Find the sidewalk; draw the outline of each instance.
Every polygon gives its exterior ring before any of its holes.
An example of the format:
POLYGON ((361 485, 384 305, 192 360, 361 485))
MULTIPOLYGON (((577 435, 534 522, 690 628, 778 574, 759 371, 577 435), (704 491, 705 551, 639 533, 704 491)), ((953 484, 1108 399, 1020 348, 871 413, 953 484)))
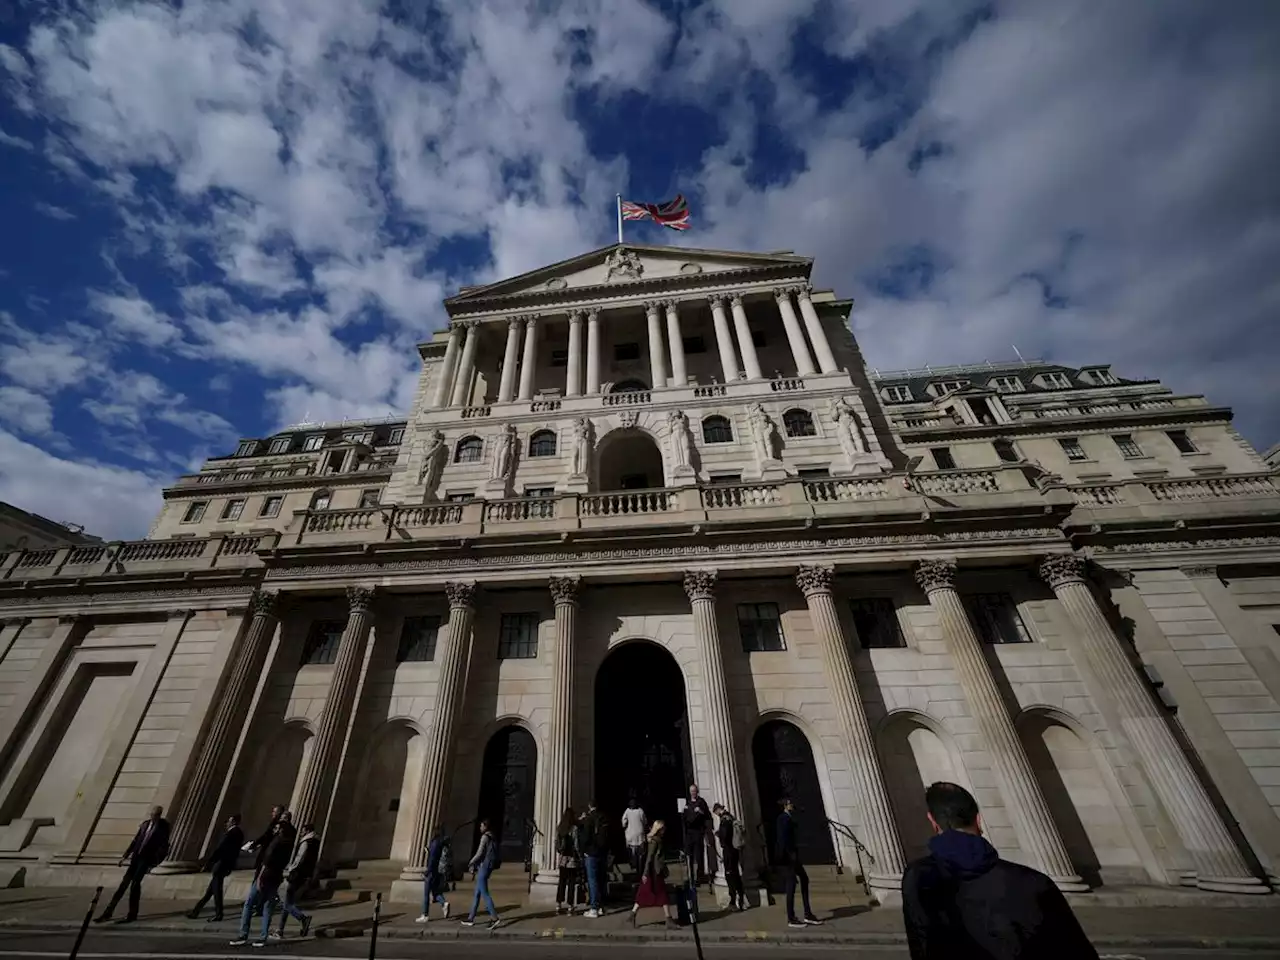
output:
MULTIPOLYGON (((1280 952, 1280 896, 1274 906, 1076 906, 1076 912, 1089 935, 1099 947, 1230 948, 1280 952)), ((449 922, 434 918, 429 924, 414 924, 417 911, 407 904, 384 904, 378 937, 440 939, 493 938, 514 941, 537 939, 622 941, 683 940, 693 936, 688 928, 667 932, 658 910, 641 911, 641 925, 633 931, 623 906, 597 920, 560 916, 543 906, 498 906, 505 924, 493 933, 481 925, 468 929, 457 922, 470 903, 460 890, 453 898, 454 912, 449 922)), ((869 909, 844 906, 830 909, 815 901, 815 912, 827 923, 802 930, 788 930, 782 904, 737 914, 704 909, 699 931, 703 941, 889 945, 904 943, 900 911, 893 907, 869 909)), ((77 888, 19 888, 0 891, 0 928, 50 929, 79 928, 93 892, 77 888)), ((238 911, 217 925, 185 918, 188 902, 144 899, 137 928, 157 932, 182 932, 205 938, 231 936, 237 929, 238 911)), ((313 935, 323 937, 365 937, 373 923, 373 902, 337 898, 307 906, 315 915, 313 935)), ((113 923, 96 929, 117 929, 113 923)), ((290 930, 296 935, 296 925, 290 920, 290 930)))

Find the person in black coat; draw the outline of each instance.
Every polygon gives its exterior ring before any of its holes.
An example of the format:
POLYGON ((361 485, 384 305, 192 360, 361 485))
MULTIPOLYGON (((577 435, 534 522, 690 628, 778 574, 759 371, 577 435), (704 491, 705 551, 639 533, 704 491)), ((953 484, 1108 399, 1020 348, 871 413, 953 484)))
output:
POLYGON ((240 815, 234 814, 228 818, 224 834, 205 860, 202 868, 212 873, 209 884, 204 894, 187 915, 192 919, 196 919, 207 902, 212 898, 214 905, 214 915, 206 922, 217 922, 223 920, 224 908, 224 879, 236 868, 244 839, 244 833, 240 826, 240 815))
POLYGON ((813 913, 810 902, 809 879, 800 856, 798 842, 798 826, 796 821, 794 804, 790 798, 783 798, 780 802, 781 812, 775 826, 775 864, 783 873, 785 880, 785 898, 788 926, 796 928, 823 923, 813 913), (803 918, 797 918, 794 907, 797 881, 800 887, 803 910, 803 918))
POLYGON ((902 883, 904 921, 911 960, 1097 960, 1098 956, 1062 894, 1047 876, 1031 868, 1001 859, 983 835, 977 802, 967 790, 953 783, 939 782, 928 787, 925 797, 929 820, 937 834, 929 841, 930 854, 908 865, 902 883))
POLYGON ((682 816, 683 828, 683 848, 687 862, 690 882, 695 886, 705 880, 705 853, 708 829, 711 822, 711 811, 705 799, 700 796, 697 783, 689 786, 689 798, 685 805, 682 816))
POLYGON ((131 922, 137 920, 140 898, 140 884, 146 874, 165 859, 169 851, 170 825, 162 816, 163 807, 153 806, 148 819, 143 821, 120 861, 121 866, 130 861, 119 886, 102 912, 94 922, 102 923, 112 918, 114 910, 127 889, 129 898, 128 913, 123 922, 131 922))
MULTIPOLYGON (((292 824, 290 815, 285 811, 277 822, 270 842, 265 845, 261 859, 261 865, 257 870, 243 907, 239 934, 230 945, 242 945, 248 942, 249 928, 253 916, 276 898, 292 855, 296 832, 292 824)), ((261 933, 258 943, 265 945, 268 941, 269 927, 271 916, 270 911, 264 911, 261 933)))

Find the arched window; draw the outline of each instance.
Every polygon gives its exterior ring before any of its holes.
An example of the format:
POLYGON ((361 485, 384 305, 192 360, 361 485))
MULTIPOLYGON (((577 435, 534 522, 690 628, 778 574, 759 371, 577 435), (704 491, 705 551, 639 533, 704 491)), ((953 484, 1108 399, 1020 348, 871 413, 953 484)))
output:
POLYGON ((316 492, 311 499, 311 510, 321 511, 329 509, 331 498, 331 491, 322 489, 316 492))
POLYGON ((537 457, 555 456, 557 447, 556 434, 550 430, 542 430, 532 433, 529 442, 529 457, 537 457))
POLYGON ((454 463, 479 462, 482 458, 483 445, 480 438, 475 436, 469 436, 460 440, 457 445, 454 459, 454 463))
POLYGON ((641 392, 650 389, 646 384, 638 380, 631 379, 616 383, 611 389, 610 393, 641 392))
POLYGON ((807 437, 816 435, 816 430, 812 416, 807 410, 797 408, 785 412, 782 419, 787 437, 807 437))
POLYGON ((702 421, 702 429, 704 442, 709 444, 716 443, 728 443, 733 441, 733 431, 729 420, 722 416, 714 415, 706 418, 702 421))

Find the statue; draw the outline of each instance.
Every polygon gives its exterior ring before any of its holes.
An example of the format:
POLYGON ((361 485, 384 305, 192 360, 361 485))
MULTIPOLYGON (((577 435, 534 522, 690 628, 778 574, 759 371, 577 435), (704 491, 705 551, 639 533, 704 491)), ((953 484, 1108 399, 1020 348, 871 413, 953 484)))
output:
POLYGON ((589 472, 593 442, 592 437, 592 421, 588 418, 584 417, 575 420, 572 457, 572 476, 585 477, 589 472))
POLYGON ((491 479, 505 481, 510 480, 514 470, 517 441, 516 427, 509 423, 497 439, 491 475, 491 479))
POLYGON ((763 468, 764 464, 775 459, 774 453, 775 425, 760 403, 754 403, 748 407, 748 417, 753 447, 758 464, 763 468))
POLYGON ((418 484, 424 486, 424 500, 434 500, 437 487, 439 483, 446 457, 445 435, 437 429, 430 436, 429 440, 424 441, 424 451, 418 476, 418 484))
POLYGON ((855 409, 846 398, 835 398, 831 403, 831 416, 836 426, 838 439, 845 454, 851 463, 860 456, 868 454, 869 450, 855 409))
POLYGON ((666 416, 671 443, 671 451, 673 468, 677 470, 685 468, 691 468, 693 455, 693 447, 687 417, 682 411, 672 411, 666 416))
POLYGON ((607 258, 605 262, 607 270, 606 275, 606 282, 611 282, 618 278, 633 280, 638 280, 643 272, 643 266, 637 253, 618 246, 607 258))

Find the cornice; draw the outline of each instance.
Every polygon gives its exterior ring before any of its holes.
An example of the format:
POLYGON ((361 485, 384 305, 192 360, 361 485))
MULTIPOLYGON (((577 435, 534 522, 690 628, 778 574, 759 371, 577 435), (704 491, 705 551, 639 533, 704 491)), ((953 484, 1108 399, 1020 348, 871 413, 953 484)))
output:
MULTIPOLYGON (((1198 422, 1231 422, 1232 410, 1226 407, 1189 407, 1185 408, 1163 408, 1159 410, 1096 414, 1057 418, 1031 418, 1014 420, 1008 423, 974 425, 949 423, 933 427, 906 427, 890 419, 891 428, 907 443, 935 442, 952 438, 990 438, 1021 435, 1070 436, 1088 429, 1129 426, 1140 427, 1165 424, 1186 424, 1198 422)), ((927 410, 917 414, 903 414, 907 416, 943 416, 938 410, 927 410)))
POLYGON ((310 474, 302 476, 280 477, 269 477, 239 480, 218 480, 207 483, 181 484, 162 489, 162 499, 204 499, 232 495, 237 493, 254 494, 268 493, 277 489, 285 491, 366 485, 371 482, 381 482, 391 480, 394 463, 385 469, 329 474, 310 474))

